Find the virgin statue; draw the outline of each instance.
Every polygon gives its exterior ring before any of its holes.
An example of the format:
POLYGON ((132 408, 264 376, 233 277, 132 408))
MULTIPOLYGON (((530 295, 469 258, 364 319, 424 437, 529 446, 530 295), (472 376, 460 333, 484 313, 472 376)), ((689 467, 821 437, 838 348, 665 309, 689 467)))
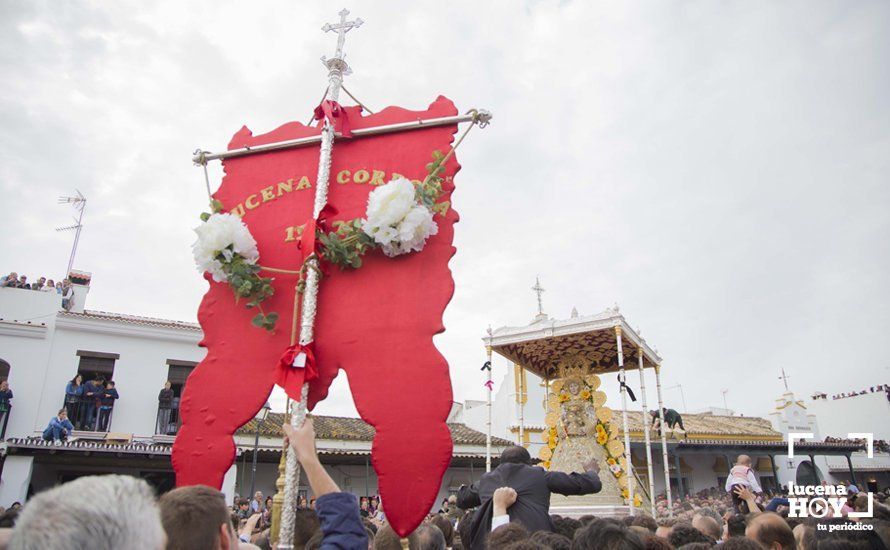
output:
POLYGON ((552 387, 554 393, 549 397, 547 421, 550 426, 547 451, 542 451, 542 458, 550 453, 549 469, 553 471, 572 472, 583 471, 583 464, 593 457, 600 465, 600 479, 602 483, 602 490, 594 496, 598 503, 623 504, 621 490, 627 483, 622 484, 612 470, 622 462, 610 458, 609 450, 619 457, 624 448, 610 428, 611 410, 603 406, 606 399, 605 393, 597 390, 600 381, 597 375, 585 375, 581 372, 553 382, 552 387))

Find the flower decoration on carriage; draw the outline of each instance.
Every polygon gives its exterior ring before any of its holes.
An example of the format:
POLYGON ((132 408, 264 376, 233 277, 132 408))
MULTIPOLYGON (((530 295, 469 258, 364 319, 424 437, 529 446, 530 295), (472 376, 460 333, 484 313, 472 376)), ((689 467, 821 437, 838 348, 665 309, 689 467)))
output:
POLYGON ((606 429, 602 423, 596 423, 596 440, 598 444, 603 445, 608 441, 608 433, 606 429))

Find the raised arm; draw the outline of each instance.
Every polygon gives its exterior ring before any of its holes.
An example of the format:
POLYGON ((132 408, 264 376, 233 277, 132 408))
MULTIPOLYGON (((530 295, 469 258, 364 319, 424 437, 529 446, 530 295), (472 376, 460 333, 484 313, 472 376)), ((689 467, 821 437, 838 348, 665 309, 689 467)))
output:
POLYGON ((286 439, 306 473, 310 486, 316 498, 316 512, 324 535, 320 548, 326 550, 337 548, 368 548, 368 539, 359 514, 359 506, 355 495, 342 492, 320 463, 315 446, 315 433, 311 418, 307 418, 301 428, 295 429, 288 424, 283 425, 286 439))
POLYGON ((297 456, 298 460, 307 476, 311 488, 316 498, 329 493, 340 492, 339 488, 321 464, 316 452, 314 427, 311 419, 307 418, 301 428, 295 429, 286 423, 283 427, 287 441, 297 456))
POLYGON ((749 469, 747 474, 747 478, 749 482, 751 489, 756 493, 762 493, 763 491, 761 487, 758 482, 753 470, 749 469))
POLYGON ((591 459, 583 465, 587 471, 584 473, 545 472, 545 476, 549 491, 564 495, 580 495, 596 493, 600 491, 602 486, 599 476, 600 469, 598 463, 595 459, 591 459))

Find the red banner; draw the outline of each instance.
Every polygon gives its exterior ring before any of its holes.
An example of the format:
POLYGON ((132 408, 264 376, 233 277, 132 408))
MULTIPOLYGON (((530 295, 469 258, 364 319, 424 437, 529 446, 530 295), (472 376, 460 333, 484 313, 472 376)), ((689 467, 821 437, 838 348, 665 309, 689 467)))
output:
MULTIPOLYGON (((435 214, 438 231, 421 251, 390 259, 378 251, 369 252, 358 270, 328 266, 320 285, 313 354, 318 376, 310 385, 309 409, 325 398, 328 388, 340 369, 346 372, 356 406, 362 418, 377 429, 371 456, 388 520, 402 536, 412 531, 431 509, 452 455, 451 435, 445 422, 451 406, 452 395, 447 362, 434 346, 432 336, 443 331, 442 314, 454 291, 448 261, 455 251, 452 241, 457 214, 449 208, 435 214)), ((250 325, 256 310, 236 303, 228 284, 211 282, 198 313, 208 354, 189 377, 180 406, 183 424, 172 452, 178 485, 203 484, 219 487, 236 454, 232 434, 262 407, 278 377, 278 364, 289 344, 296 276, 263 272, 262 277, 274 276, 275 296, 263 303, 264 310, 280 313, 276 329, 271 333, 250 325)), ((260 265, 297 271, 302 261, 298 227, 311 219, 319 154, 318 145, 228 159, 224 164, 226 174, 216 197, 227 210, 240 215, 259 244, 260 265)), ((413 180, 423 180, 434 149, 447 154, 458 126, 454 125, 360 138, 340 139, 334 144, 328 203, 338 212, 327 219, 328 224, 364 217, 369 192, 400 175, 413 180)), ((358 107, 346 107, 338 115, 352 130, 458 114, 452 102, 440 96, 425 112, 391 107, 363 118, 358 107)), ((243 127, 228 145, 232 149, 316 135, 320 129, 294 122, 257 137, 243 127)), ((450 201, 452 178, 460 167, 453 156, 446 164, 444 192, 440 201, 450 201)))

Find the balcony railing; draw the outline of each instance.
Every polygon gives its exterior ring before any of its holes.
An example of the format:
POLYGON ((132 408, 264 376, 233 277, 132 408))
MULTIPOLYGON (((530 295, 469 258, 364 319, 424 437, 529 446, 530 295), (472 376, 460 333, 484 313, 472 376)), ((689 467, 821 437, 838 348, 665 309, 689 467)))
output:
POLYGON ((12 405, 7 402, 5 406, 5 410, 0 410, 0 415, 2 415, 2 420, 0 420, 2 423, 2 427, 0 427, 0 440, 5 440, 5 438, 9 417, 11 413, 12 405))
POLYGON ((156 435, 176 435, 181 425, 181 419, 179 413, 179 399, 175 398, 172 402, 169 408, 164 408, 159 406, 157 416, 155 431, 156 435))
POLYGON ((110 428, 112 421, 114 406, 97 405, 93 399, 84 399, 80 398, 69 402, 67 398, 64 404, 64 406, 68 413, 68 418, 75 427, 75 430, 83 431, 104 432, 108 432, 110 428))

